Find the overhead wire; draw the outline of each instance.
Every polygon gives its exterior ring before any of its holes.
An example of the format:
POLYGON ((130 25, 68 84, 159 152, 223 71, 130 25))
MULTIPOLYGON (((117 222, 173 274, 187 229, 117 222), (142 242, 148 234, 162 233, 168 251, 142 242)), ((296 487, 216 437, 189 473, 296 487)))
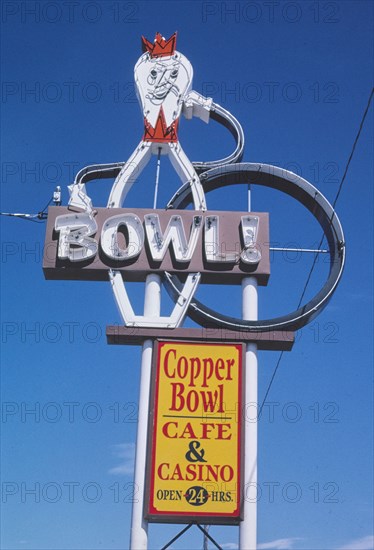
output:
MULTIPOLYGON (((360 136, 374 95, 374 88, 372 88, 365 110, 362 116, 358 131, 353 143, 350 154, 347 161, 343 175, 341 180, 334 200, 332 204, 333 208, 333 212, 331 216, 331 221, 333 220, 335 213, 335 207, 340 196, 345 179, 360 136)), ((280 353, 262 402, 258 412, 258 418, 259 418, 273 383, 277 372, 283 357, 284 352, 282 350, 280 353)), ((316 265, 318 254, 315 254, 313 262, 306 281, 298 303, 297 309, 300 307, 304 297, 316 265)), ((325 235, 322 235, 318 248, 321 249, 325 235)))

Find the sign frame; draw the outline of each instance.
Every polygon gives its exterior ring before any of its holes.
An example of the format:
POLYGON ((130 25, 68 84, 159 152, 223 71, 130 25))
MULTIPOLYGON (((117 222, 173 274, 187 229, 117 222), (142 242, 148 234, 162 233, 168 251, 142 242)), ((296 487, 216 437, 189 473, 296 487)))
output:
MULTIPOLYGON (((152 364, 149 417, 148 423, 147 448, 152 450, 147 457, 145 480, 145 493, 143 514, 146 521, 153 523, 170 523, 174 524, 189 523, 207 523, 213 525, 239 525, 243 521, 244 505, 244 477, 245 421, 244 414, 246 374, 245 362, 246 356, 246 347, 244 343, 232 341, 220 341, 206 342, 197 339, 181 340, 171 338, 165 339, 160 338, 154 341, 152 364), (155 467, 157 449, 156 446, 157 402, 160 378, 159 374, 160 366, 160 347, 164 344, 202 346, 206 347, 219 346, 227 348, 232 346, 238 350, 239 358, 237 397, 238 401, 237 414, 237 462, 238 468, 236 476, 237 482, 236 509, 234 513, 200 512, 196 506, 190 512, 166 511, 156 511, 152 505, 154 482, 152 475, 155 467)), ((195 481, 190 481, 192 486, 195 481)), ((186 444, 190 441, 186 438, 186 444)), ((170 501, 172 507, 173 501, 170 501)))
MULTIPOLYGON (((71 233, 66 237, 73 253, 76 245, 83 251, 83 244, 76 240, 84 232, 75 218, 86 215, 81 212, 74 212, 65 207, 49 207, 43 258, 43 269, 45 278, 49 280, 79 280, 108 281, 108 270, 120 271, 124 281, 144 281, 149 273, 161 275, 165 273, 176 274, 184 280, 189 273, 201 273, 201 282, 211 284, 226 284, 229 277, 229 284, 240 285, 243 277, 252 275, 257 277, 259 285, 266 286, 270 277, 269 226, 268 212, 222 211, 168 210, 144 208, 111 208, 97 207, 91 221, 96 228, 88 232, 87 226, 85 230, 89 240, 98 250, 90 257, 74 260, 59 257, 58 253, 62 238, 56 223, 60 224, 59 220, 66 219, 66 226, 70 225, 71 233), (179 218, 188 242, 193 241, 192 226, 198 226, 198 232, 190 259, 182 261, 175 258, 174 244, 171 239, 161 260, 153 259, 146 228, 146 218, 156 218, 159 222, 162 236, 166 235, 166 229, 173 219, 179 218), (143 235, 143 241, 137 253, 124 257, 114 258, 106 255, 103 249, 103 230, 108 221, 116 218, 120 227, 113 227, 113 233, 117 234, 119 242, 124 247, 135 250, 135 242, 127 242, 130 238, 123 236, 127 232, 125 219, 130 217, 138 219, 140 229, 143 235), (246 230, 242 226, 241 218, 257 220, 258 225, 255 230, 253 243, 249 245, 245 243, 243 234, 246 230), (211 243, 207 242, 206 227, 216 220, 218 235, 214 235, 211 243), (243 261, 242 256, 246 251, 256 251, 260 256, 254 261, 243 261), (207 251, 215 251, 213 259, 207 260, 207 251), (74 223, 78 224, 76 228, 72 227, 74 223)), ((85 222, 81 221, 82 228, 85 222)))

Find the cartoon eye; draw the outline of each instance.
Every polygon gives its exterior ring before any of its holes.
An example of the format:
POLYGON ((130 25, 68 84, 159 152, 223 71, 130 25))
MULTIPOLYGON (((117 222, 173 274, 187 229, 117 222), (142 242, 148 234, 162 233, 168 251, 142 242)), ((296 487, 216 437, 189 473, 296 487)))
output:
POLYGON ((157 77, 157 71, 154 69, 152 69, 149 74, 147 80, 148 84, 152 85, 154 84, 157 77))
POLYGON ((178 69, 174 69, 174 71, 173 69, 170 75, 171 78, 176 78, 178 75, 178 69))

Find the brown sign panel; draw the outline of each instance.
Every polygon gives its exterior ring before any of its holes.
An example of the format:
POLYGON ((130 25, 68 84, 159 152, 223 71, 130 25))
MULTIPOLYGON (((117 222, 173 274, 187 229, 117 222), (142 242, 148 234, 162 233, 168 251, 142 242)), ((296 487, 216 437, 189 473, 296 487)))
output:
POLYGON ((112 325, 106 327, 107 343, 111 345, 142 345, 146 339, 173 338, 181 341, 192 340, 198 340, 206 343, 215 341, 226 342, 248 342, 256 343, 258 350, 265 351, 291 351, 295 341, 295 337, 293 331, 271 331, 251 332, 243 330, 232 330, 224 328, 204 326, 198 328, 194 327, 160 328, 148 328, 132 326, 112 325))
MULTIPOLYGON (((69 231, 69 223, 75 226, 75 233, 70 234, 70 243, 74 237, 79 240, 77 219, 84 214, 74 212, 65 207, 49 207, 43 263, 43 268, 46 279, 95 280, 108 280, 108 272, 110 268, 121 271, 124 281, 142 281, 151 272, 162 274, 166 271, 182 275, 194 272, 201 272, 202 282, 222 284, 239 284, 244 276, 252 275, 256 276, 260 285, 266 285, 270 274, 269 249, 269 225, 267 213, 229 212, 221 211, 198 212, 191 210, 116 209, 99 208, 94 211, 91 232, 82 224, 95 249, 90 257, 71 260, 65 250, 65 257, 59 248, 62 237, 61 224, 65 223, 65 233, 69 231), (135 252, 131 251, 130 234, 135 235, 137 242, 135 252), (108 248, 112 239, 119 251, 117 258, 114 248, 108 248), (180 255, 182 246, 185 246, 187 260, 180 255), (165 241, 170 243, 164 247, 161 258, 157 257, 165 241), (133 230, 130 223, 135 220, 138 225, 138 230, 133 230)), ((74 242, 68 245, 72 254, 80 248, 74 242)))
POLYGON ((149 424, 149 448, 145 505, 145 516, 149 521, 158 522, 186 523, 190 521, 198 521, 213 524, 237 524, 242 520, 243 446, 242 417, 244 378, 244 344, 235 343, 159 340, 155 346, 152 388, 152 406, 149 424))

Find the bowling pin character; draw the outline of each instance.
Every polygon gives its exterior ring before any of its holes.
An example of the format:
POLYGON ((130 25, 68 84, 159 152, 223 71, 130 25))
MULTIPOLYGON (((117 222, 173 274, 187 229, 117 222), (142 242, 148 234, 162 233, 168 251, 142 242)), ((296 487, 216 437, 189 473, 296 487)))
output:
MULTIPOLYGON (((182 183, 166 207, 171 209, 175 197, 181 197, 190 191, 195 211, 206 211, 207 207, 202 182, 204 171, 240 161, 243 153, 244 139, 242 128, 236 118, 220 106, 192 89, 193 68, 187 58, 176 50, 176 32, 167 40, 158 33, 152 43, 142 36, 143 53, 135 65, 135 82, 144 122, 144 132, 140 142, 127 162, 120 162, 108 164, 96 164, 82 168, 76 176, 73 184, 68 187, 70 193, 69 208, 85 211, 79 214, 63 216, 60 223, 69 225, 68 233, 71 229, 71 224, 78 225, 77 241, 69 234, 64 241, 69 245, 70 241, 81 245, 81 254, 88 258, 90 251, 90 238, 85 242, 86 235, 93 235, 97 230, 94 210, 91 199, 87 194, 85 184, 91 180, 98 179, 115 178, 106 208, 122 208, 130 189, 153 154, 158 156, 158 169, 161 155, 168 156, 182 183), (204 162, 191 162, 183 151, 178 139, 178 126, 182 113, 187 120, 196 117, 207 123, 212 118, 227 128, 236 140, 236 149, 228 156, 220 160, 204 162), (83 238, 80 228, 83 224, 85 229, 83 238)), ((132 308, 120 270, 110 269, 108 273, 115 299, 125 325, 129 326, 174 328, 181 325, 200 280, 200 273, 189 273, 180 291, 170 284, 171 276, 165 271, 163 278, 164 283, 176 294, 174 308, 169 316, 158 316, 136 315, 132 308)), ((118 250, 117 242, 107 244, 114 250, 118 250)), ((191 230, 195 237, 198 233, 198 226, 191 230)), ((151 223, 154 231, 158 230, 155 223, 151 223)), ((117 251, 120 258, 126 253, 117 251)), ((156 194, 153 208, 156 208, 156 194)), ((187 250, 184 260, 188 260, 187 250)), ((61 254, 66 253, 61 248, 61 254)), ((62 232, 60 227, 55 229, 62 232)))
POLYGON ((237 162, 242 156, 244 139, 240 124, 232 115, 208 98, 191 89, 193 73, 192 65, 186 57, 176 50, 177 32, 167 40, 157 32, 153 43, 142 37, 143 53, 137 62, 134 70, 137 95, 140 103, 144 121, 144 134, 139 144, 127 162, 104 165, 95 165, 84 168, 78 173, 73 185, 69 186, 70 196, 69 206, 83 208, 87 211, 92 211, 92 204, 86 193, 84 183, 95 178, 117 176, 111 190, 107 207, 114 208, 122 207, 127 194, 152 155, 167 155, 184 186, 190 185, 195 210, 206 211, 205 195, 197 172, 228 163, 237 162), (196 117, 208 124, 210 117, 225 125, 236 138, 237 146, 234 153, 222 160, 204 163, 192 163, 185 154, 178 139, 178 127, 181 113, 188 119, 196 117))
POLYGON ((152 154, 162 155, 168 155, 173 166, 183 183, 188 182, 191 188, 195 210, 206 210, 205 196, 198 176, 191 162, 183 151, 178 139, 178 127, 180 116, 183 111, 189 116, 197 115, 208 123, 212 100, 204 98, 195 92, 191 92, 193 70, 191 64, 185 56, 176 51, 176 32, 167 40, 157 33, 153 44, 142 36, 143 54, 135 65, 135 80, 137 93, 144 120, 144 132, 142 140, 116 179, 111 191, 108 203, 108 208, 121 206, 135 179, 149 161, 152 154))

